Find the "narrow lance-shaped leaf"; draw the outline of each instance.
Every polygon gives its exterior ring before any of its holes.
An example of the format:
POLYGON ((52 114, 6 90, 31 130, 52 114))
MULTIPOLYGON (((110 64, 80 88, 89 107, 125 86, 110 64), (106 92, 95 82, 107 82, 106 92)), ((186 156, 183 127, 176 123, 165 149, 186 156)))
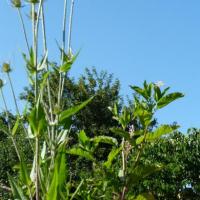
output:
POLYGON ((122 137, 123 138, 127 139, 125 140, 130 140, 130 136, 129 132, 122 130, 124 129, 118 128, 111 128, 110 130, 114 133, 122 137))
POLYGON ((106 168, 110 168, 112 164, 112 163, 114 160, 115 158, 116 160, 116 157, 120 152, 122 150, 122 146, 118 147, 120 148, 113 148, 109 154, 108 157, 107 161, 103 164, 106 168))
POLYGON ((31 181, 29 175, 27 166, 23 159, 22 159, 20 163, 20 177, 23 182, 23 184, 25 184, 26 186, 30 186, 29 185, 31 181))
POLYGON ((172 93, 165 96, 160 99, 157 103, 157 108, 160 109, 166 106, 172 102, 180 98, 184 97, 185 96, 181 93, 177 92, 176 93, 172 93))
POLYGON ((106 136, 96 136, 96 137, 89 139, 92 141, 97 144, 102 143, 110 144, 113 145, 117 145, 118 143, 116 139, 112 137, 106 136))
POLYGON ((163 165, 157 164, 153 165, 138 165, 134 168, 132 172, 131 172, 127 175, 128 179, 127 181, 129 185, 134 185, 136 184, 141 180, 154 173, 163 169, 163 165))
POLYGON ((90 140, 87 136, 84 130, 81 130, 78 135, 79 141, 81 143, 84 145, 90 140))
MULTIPOLYGON (((178 126, 162 125, 161 126, 157 128, 154 132, 148 133, 147 133, 146 137, 146 141, 154 141, 164 135, 169 134, 178 129, 180 127, 178 126)), ((136 144, 139 145, 142 141, 143 143, 144 137, 144 135, 141 136, 136 139, 136 144)))
POLYGON ((78 147, 77 148, 73 147, 75 148, 72 148, 68 150, 67 151, 66 153, 73 155, 80 156, 85 158, 89 160, 94 160, 94 159, 93 155, 89 152, 78 147))
POLYGON ((59 73, 64 73, 68 72, 71 68, 73 64, 76 60, 80 52, 80 50, 76 55, 72 56, 73 57, 67 60, 66 61, 62 66, 61 66, 59 71, 61 72, 59 73))
POLYGON ((47 192, 46 200, 57 200, 57 193, 58 183, 59 185, 58 180, 58 166, 56 162, 53 174, 53 177, 49 188, 47 192))
POLYGON ((12 134, 14 137, 19 126, 20 120, 20 116, 18 116, 14 126, 12 130, 12 134))
POLYGON ((82 109, 89 103, 92 101, 93 97, 90 98, 79 105, 75 106, 72 107, 60 113, 60 122, 62 122, 66 119, 72 116, 78 112, 82 109))
POLYGON ((8 174, 8 178, 12 191, 12 193, 15 199, 19 199, 28 200, 28 199, 23 192, 22 188, 19 186, 13 178, 13 177, 8 174))

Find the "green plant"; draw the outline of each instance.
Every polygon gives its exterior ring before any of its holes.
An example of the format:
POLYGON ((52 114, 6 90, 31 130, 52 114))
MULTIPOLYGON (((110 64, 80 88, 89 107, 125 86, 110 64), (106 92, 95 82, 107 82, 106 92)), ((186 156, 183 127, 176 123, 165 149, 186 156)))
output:
MULTIPOLYGON (((28 5, 30 3, 31 11, 32 35, 33 39, 32 45, 29 43, 26 29, 21 11, 23 2, 19 0, 13 0, 12 4, 18 11, 22 25, 23 31, 27 46, 27 53, 23 53, 29 79, 34 88, 34 103, 33 107, 29 107, 21 114, 18 107, 10 74, 11 68, 9 63, 4 63, 2 66, 3 71, 7 74, 11 88, 18 116, 14 127, 11 127, 10 118, 7 113, 8 133, 15 148, 19 161, 19 165, 18 169, 19 173, 15 180, 9 173, 8 178, 14 198, 19 199, 66 199, 65 196, 72 200, 75 196, 76 192, 70 191, 66 186, 68 181, 68 177, 66 165, 66 149, 69 138, 68 137, 71 125, 70 121, 71 117, 88 104, 92 99, 92 97, 81 103, 62 111, 63 97, 63 85, 66 74, 73 64, 77 57, 77 55, 73 55, 71 49, 71 35, 74 1, 72 0, 69 19, 68 47, 66 51, 66 24, 67 0, 64 1, 64 9, 63 26, 62 35, 63 33, 62 47, 60 47, 61 57, 61 63, 57 69, 59 73, 59 83, 57 91, 58 91, 56 102, 52 103, 51 99, 50 82, 49 76, 52 72, 49 61, 48 54, 45 27, 44 0, 28 1, 28 5), (25 161, 24 156, 19 145, 16 140, 17 129, 18 129, 21 123, 24 128, 24 139, 30 142, 32 153, 32 163, 25 161), (39 24, 42 24, 43 46, 43 55, 40 59, 39 54, 41 45, 38 44, 39 32, 39 24), (47 91, 48 96, 48 100, 44 102, 44 92, 47 91), (27 124, 24 124, 23 118, 27 118, 27 124)), ((4 101, 3 83, 1 84, 1 93, 4 101)), ((4 102, 6 114, 8 110, 5 100, 4 102)))
MULTIPOLYGON (((134 86, 130 87, 136 92, 134 99, 133 107, 124 107, 121 112, 117 103, 111 110, 118 125, 110 130, 116 135, 116 138, 104 135, 88 134, 79 127, 75 131, 77 139, 77 143, 71 143, 71 137, 70 133, 73 127, 75 119, 74 115, 91 103, 94 98, 93 94, 85 97, 84 101, 64 109, 64 88, 66 79, 66 75, 71 68, 79 53, 73 54, 71 47, 71 42, 72 26, 74 6, 74 0, 71 0, 70 8, 67 46, 66 50, 66 24, 67 0, 64 0, 64 9, 62 35, 62 44, 58 46, 61 54, 60 59, 60 65, 53 65, 49 58, 47 45, 45 12, 43 0, 30 0, 26 2, 31 6, 30 19, 32 26, 32 44, 28 41, 27 32, 21 11, 23 2, 19 0, 13 0, 12 4, 18 11, 27 48, 27 52, 23 54, 28 76, 33 89, 33 95, 32 104, 28 104, 23 113, 20 113, 17 103, 12 81, 10 63, 2 63, 2 69, 7 75, 15 104, 17 117, 15 122, 11 123, 7 105, 4 97, 3 82, 0 80, 1 93, 5 108, 7 128, 6 132, 15 149, 19 164, 14 167, 18 173, 14 177, 8 171, 8 178, 10 189, 6 186, 2 187, 12 191, 13 199, 37 199, 55 200, 58 199, 118 199, 122 200, 127 199, 153 199, 152 193, 138 194, 133 192, 132 187, 137 186, 138 183, 146 177, 163 168, 162 164, 158 163, 150 163, 148 159, 143 160, 143 152, 146 144, 155 141, 164 135, 171 133, 179 127, 175 125, 162 125, 153 130, 152 126, 155 112, 179 98, 184 96, 180 93, 173 93, 167 94, 168 88, 162 91, 156 84, 144 82, 144 88, 134 86), (72 169, 68 159, 69 157, 75 159, 86 159, 86 168, 77 172, 72 169), (17 140, 17 134, 22 130, 23 134, 22 142, 27 142, 30 146, 30 159, 26 159, 23 150, 17 140), (51 87, 53 79, 49 78, 56 73, 58 82, 57 93, 52 93, 51 87), (102 145, 107 148, 105 157, 98 157, 102 145), (39 35, 41 34, 43 38, 43 43, 39 45, 39 35), (90 167, 91 173, 86 172, 90 167), (138 126, 131 126, 136 123, 138 126)), ((89 73, 89 78, 94 81, 93 77, 89 73)))

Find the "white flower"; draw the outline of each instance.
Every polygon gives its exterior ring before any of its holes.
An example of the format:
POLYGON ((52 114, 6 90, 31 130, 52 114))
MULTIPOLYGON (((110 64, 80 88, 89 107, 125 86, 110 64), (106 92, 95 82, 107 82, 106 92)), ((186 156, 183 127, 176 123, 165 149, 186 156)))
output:
POLYGON ((162 81, 158 81, 154 84, 158 87, 162 87, 164 84, 164 82, 162 81))

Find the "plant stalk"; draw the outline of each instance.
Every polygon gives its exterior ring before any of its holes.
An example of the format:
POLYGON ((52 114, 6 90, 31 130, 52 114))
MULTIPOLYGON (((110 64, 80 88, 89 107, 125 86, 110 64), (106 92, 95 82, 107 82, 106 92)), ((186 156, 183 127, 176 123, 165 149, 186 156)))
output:
POLYGON ((16 9, 18 10, 18 13, 22 27, 23 32, 26 44, 28 52, 30 53, 30 49, 28 41, 28 39, 25 26, 23 18, 21 12, 20 8, 16 9))

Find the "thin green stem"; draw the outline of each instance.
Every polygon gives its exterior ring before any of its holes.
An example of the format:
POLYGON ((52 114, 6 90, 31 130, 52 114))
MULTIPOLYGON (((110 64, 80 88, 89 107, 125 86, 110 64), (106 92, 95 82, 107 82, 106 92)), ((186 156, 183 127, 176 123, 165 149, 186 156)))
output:
MULTIPOLYGON (((44 54, 45 55, 47 51, 47 47, 46 34, 45 19, 43 5, 42 6, 41 10, 42 20, 42 26, 43 38, 44 54)), ((50 110, 50 114, 51 122, 53 122, 53 115, 51 95, 50 88, 49 76, 47 79, 47 86, 48 98, 50 110)), ((48 60, 47 58, 46 65, 46 71, 50 70, 48 68, 48 60)))
POLYGON ((30 49, 28 41, 28 39, 25 26, 23 18, 21 13, 21 9, 20 8, 16 9, 18 10, 18 13, 22 27, 23 32, 26 44, 29 54, 30 53, 30 49))
MULTIPOLYGON (((71 53, 71 46, 72 30, 73 20, 74 12, 74 8, 75 0, 71 0, 71 5, 70 12, 69 21, 68 36, 68 41, 67 50, 68 54, 71 53)), ((65 77, 66 75, 65 73, 62 80, 61 92, 60 96, 62 97, 64 88, 65 77)))
POLYGON ((70 200, 73 200, 75 196, 76 196, 82 185, 84 181, 85 180, 81 180, 81 181, 76 190, 71 197, 70 200))
MULTIPOLYGON (((65 48, 66 38, 66 22, 67 16, 66 18, 67 14, 67 0, 64 0, 64 4, 63 17, 62 32, 62 45, 61 60, 61 65, 63 65, 64 61, 65 48)), ((59 76, 59 81, 58 96, 58 108, 60 105, 61 101, 62 82, 62 78, 63 74, 61 72, 59 76)))
POLYGON ((15 94, 13 85, 11 80, 10 73, 7 73, 7 75, 9 82, 11 90, 13 97, 16 110, 17 113, 20 117, 20 113, 19 108, 17 102, 16 95, 15 94))
POLYGON ((70 51, 71 45, 72 31, 73 18, 74 12, 74 6, 75 0, 71 0, 71 5, 70 14, 69 23, 69 27, 68 32, 69 30, 68 35, 68 47, 67 45, 68 49, 68 53, 70 51))
MULTIPOLYGON (((32 3, 32 23, 33 39, 34 57, 35 75, 35 104, 37 103, 38 97, 38 68, 37 62, 38 58, 38 35, 39 21, 43 0, 40 0, 37 15, 35 20, 35 5, 36 4, 32 3)), ((36 192, 36 200, 39 200, 40 196, 39 191, 39 140, 38 136, 36 136, 35 141, 35 152, 36 160, 35 164, 36 176, 35 186, 36 192)))
POLYGON ((39 200, 39 141, 38 136, 36 136, 35 145, 35 151, 36 161, 35 163, 36 167, 35 165, 36 173, 36 178, 35 182, 36 190, 36 200, 39 200))

